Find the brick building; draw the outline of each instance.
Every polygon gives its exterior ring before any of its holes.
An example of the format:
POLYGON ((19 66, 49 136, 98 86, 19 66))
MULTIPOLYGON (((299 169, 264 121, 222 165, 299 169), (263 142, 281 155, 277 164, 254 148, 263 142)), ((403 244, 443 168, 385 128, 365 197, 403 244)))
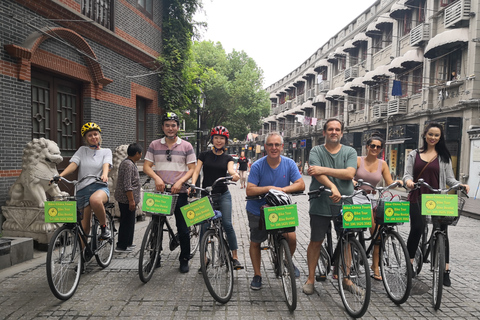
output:
POLYGON ((119 145, 134 142, 140 143, 146 148, 149 142, 158 136, 160 109, 158 95, 158 79, 156 59, 162 51, 162 1, 142 0, 1 0, 0 5, 0 116, 2 137, 0 161, 0 206, 5 205, 9 189, 20 173, 22 153, 25 144, 34 138, 46 138, 56 141, 65 159, 58 169, 64 168, 68 163, 69 158, 82 143, 80 129, 84 122, 91 121, 98 123, 102 129, 103 147, 114 149, 119 145))

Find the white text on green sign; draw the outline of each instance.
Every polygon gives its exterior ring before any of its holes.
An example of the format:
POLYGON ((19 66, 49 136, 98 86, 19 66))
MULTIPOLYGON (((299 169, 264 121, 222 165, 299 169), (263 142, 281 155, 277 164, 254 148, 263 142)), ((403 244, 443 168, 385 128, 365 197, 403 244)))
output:
POLYGON ((440 194, 422 194, 422 215, 448 216, 458 216, 458 195, 440 194))
POLYGON ((76 201, 45 201, 44 213, 46 223, 73 223, 77 222, 76 205, 76 201))
POLYGON ((372 226, 372 210, 370 204, 353 204, 349 205, 342 205, 343 215, 343 228, 366 228, 372 226))
POLYGON ((297 204, 290 204, 290 205, 270 207, 264 207, 265 223, 267 230, 285 228, 297 226, 299 225, 297 208, 297 204))
POLYGON ((214 216, 214 212, 208 197, 204 197, 180 208, 187 225, 188 226, 194 225, 214 216))
POLYGON ((170 215, 171 213, 172 196, 170 195, 150 193, 144 193, 143 197, 142 210, 145 212, 160 213, 158 214, 170 215))
POLYGON ((409 222, 410 206, 410 202, 384 202, 384 223, 398 223, 409 222))

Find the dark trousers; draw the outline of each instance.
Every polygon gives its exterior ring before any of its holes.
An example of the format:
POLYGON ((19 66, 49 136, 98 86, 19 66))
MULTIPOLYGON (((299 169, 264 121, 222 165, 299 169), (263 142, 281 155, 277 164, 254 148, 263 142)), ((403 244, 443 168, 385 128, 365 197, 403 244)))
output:
POLYGON ((176 207, 174 212, 176 223, 177 230, 179 237, 181 253, 180 252, 179 260, 190 260, 190 236, 189 229, 186 224, 185 220, 181 212, 180 208, 188 204, 187 193, 180 193, 177 202, 176 207))
POLYGON ((133 244, 135 225, 136 220, 135 211, 129 211, 129 204, 118 203, 121 215, 120 218, 120 224, 119 228, 118 237, 117 247, 120 249, 125 249, 133 244))

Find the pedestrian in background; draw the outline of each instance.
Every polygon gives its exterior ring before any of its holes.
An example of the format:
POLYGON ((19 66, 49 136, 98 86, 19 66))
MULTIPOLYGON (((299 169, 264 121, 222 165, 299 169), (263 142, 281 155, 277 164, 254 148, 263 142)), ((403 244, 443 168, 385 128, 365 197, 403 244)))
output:
POLYGON ((140 144, 133 143, 128 146, 127 151, 128 157, 122 161, 119 167, 117 184, 115 190, 115 198, 118 203, 120 211, 120 223, 118 237, 118 241, 116 245, 115 251, 119 253, 129 252, 133 251, 133 244, 136 214, 136 206, 140 201, 140 192, 141 188, 140 183, 140 178, 136 162, 141 159, 143 150, 140 144))
POLYGON ((245 152, 242 151, 241 154, 240 158, 238 160, 238 170, 239 172, 241 189, 245 188, 246 181, 248 168, 248 160, 245 156, 245 152))

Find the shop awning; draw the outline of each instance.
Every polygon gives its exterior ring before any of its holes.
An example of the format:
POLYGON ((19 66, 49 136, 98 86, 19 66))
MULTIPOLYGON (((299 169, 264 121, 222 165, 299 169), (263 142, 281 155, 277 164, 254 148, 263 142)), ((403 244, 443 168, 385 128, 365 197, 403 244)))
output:
POLYGON ((344 52, 348 52, 354 49, 356 49, 356 48, 353 44, 353 39, 351 40, 349 40, 344 44, 343 49, 344 52))
POLYGON ((386 78, 394 76, 394 74, 388 70, 389 68, 389 66, 387 65, 383 65, 378 67, 373 71, 372 77, 373 79, 378 81, 379 80, 382 78, 386 78))
POLYGON ((365 84, 363 82, 364 77, 358 77, 353 80, 352 80, 351 84, 351 88, 356 90, 365 88, 365 84))
POLYGON ((325 94, 320 94, 316 96, 313 101, 312 104, 323 103, 327 102, 326 101, 325 96, 325 94))
POLYGON ((424 59, 423 54, 421 49, 414 49, 406 52, 403 56, 403 60, 401 63, 402 66, 408 70, 415 67, 420 64, 423 63, 424 59))
POLYGON ((273 93, 271 93, 269 97, 271 99, 277 99, 277 94, 273 93))
POLYGON ((293 83, 296 84, 301 82, 305 82, 305 79, 301 78, 303 77, 298 77, 298 79, 297 77, 293 83))
POLYGON ((317 62, 316 63, 314 69, 320 68, 323 67, 328 67, 329 65, 329 63, 327 59, 322 59, 317 62))
POLYGON ((307 78, 312 75, 315 75, 315 72, 313 67, 308 69, 307 69, 302 77, 306 79, 307 78))
POLYGON ((391 18, 396 19, 403 19, 405 14, 412 9, 405 5, 406 0, 397 0, 395 4, 393 4, 390 10, 389 15, 391 18))
POLYGON ((388 140, 384 143, 387 145, 400 144, 406 143, 404 142, 410 140, 413 138, 405 138, 401 139, 396 139, 388 140))
POLYGON ((325 99, 330 100, 334 100, 334 99, 339 97, 343 97, 346 95, 343 91, 343 87, 337 87, 333 89, 328 91, 325 96, 325 99))
POLYGON ((382 32, 376 26, 376 20, 368 25, 366 30, 365 33, 368 37, 373 37, 379 35, 381 35, 382 32))
POLYGON ((341 47, 337 47, 336 51, 335 49, 334 55, 335 57, 339 57, 346 56, 346 53, 344 51, 344 46, 339 46, 341 47))
POLYGON ((404 57, 402 56, 398 57, 396 57, 396 58, 392 60, 388 67, 390 68, 388 70, 393 73, 398 74, 402 73, 407 69, 401 65, 404 60, 404 57))
POLYGON ((326 60, 331 63, 333 63, 338 59, 333 52, 329 54, 326 60))
POLYGON ((304 110, 313 108, 312 100, 308 100, 301 105, 301 109, 304 110))
POLYGON ((265 118, 264 117, 263 122, 275 122, 275 116, 270 116, 265 118))
POLYGON ((355 36, 352 40, 353 45, 358 46, 359 46, 364 42, 368 42, 369 37, 364 33, 366 32, 361 32, 356 35, 355 36))
POLYGON ((378 29, 384 28, 385 26, 390 25, 394 23, 394 19, 390 18, 391 17, 387 14, 389 13, 386 13, 379 16, 375 23, 375 27, 378 29))
POLYGON ((347 82, 343 87, 343 92, 347 94, 352 94, 356 92, 352 87, 351 89, 352 82, 347 82))
POLYGON ((468 28, 458 28, 445 31, 441 33, 430 39, 425 49, 424 56, 427 58, 432 59, 443 55, 448 53, 456 47, 465 43, 469 40, 468 32, 468 28))

